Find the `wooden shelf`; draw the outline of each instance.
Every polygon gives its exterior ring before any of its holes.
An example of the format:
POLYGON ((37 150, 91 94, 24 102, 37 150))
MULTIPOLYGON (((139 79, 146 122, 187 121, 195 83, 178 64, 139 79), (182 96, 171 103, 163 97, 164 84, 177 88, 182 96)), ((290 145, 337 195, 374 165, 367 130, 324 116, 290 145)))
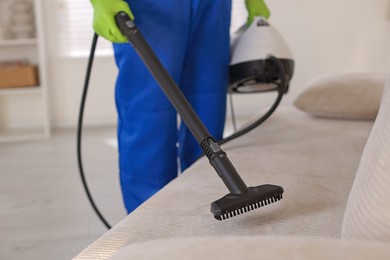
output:
POLYGON ((33 39, 14 39, 4 40, 0 40, 0 47, 7 47, 24 46, 35 45, 37 44, 37 40, 35 38, 33 39))
MULTIPOLYGON (((35 37, 23 39, 0 39, 0 61, 5 62, 10 61, 25 60, 32 64, 37 65, 39 69, 37 72, 39 81, 38 86, 29 86, 14 88, 0 88, 0 106, 2 110, 0 114, 0 143, 4 142, 36 140, 50 137, 50 121, 48 104, 47 81, 46 51, 44 31, 44 20, 42 0, 32 0, 34 17, 35 31, 35 37), (27 102, 31 102, 32 106, 28 114, 27 122, 30 116, 32 117, 30 125, 24 125, 25 122, 20 122, 22 117, 17 116, 24 114, 23 105, 27 102), (40 116, 34 114, 44 112, 40 116), (23 126, 19 128, 14 126, 23 126)), ((0 10, 7 10, 12 2, 11 0, 0 0, 0 10)), ((4 22, 8 18, 4 16, 4 12, 0 12, 0 22, 4 22)))

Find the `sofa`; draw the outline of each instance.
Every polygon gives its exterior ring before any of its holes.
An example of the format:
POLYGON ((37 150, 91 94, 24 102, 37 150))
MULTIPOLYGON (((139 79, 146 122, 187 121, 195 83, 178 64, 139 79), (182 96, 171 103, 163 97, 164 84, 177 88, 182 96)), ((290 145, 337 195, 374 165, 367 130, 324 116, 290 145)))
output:
POLYGON ((312 81, 292 105, 281 106, 269 120, 251 132, 224 145, 223 148, 248 186, 255 186, 266 183, 280 185, 284 188, 283 199, 274 203, 224 221, 215 220, 210 211, 210 203, 227 194, 227 189, 209 164, 207 158, 202 158, 114 227, 81 252, 75 259, 209 259, 213 258, 236 259, 390 259, 390 83, 386 75, 359 74, 343 76, 330 76, 312 81), (360 111, 362 106, 369 107, 377 112, 360 111), (333 102, 341 96, 342 101, 339 108, 333 102), (338 90, 343 89, 342 94, 333 89, 336 84, 338 90), (322 100, 325 95, 330 95, 327 100, 322 100), (356 91, 359 84, 363 90, 356 91), (370 93, 380 93, 374 97, 370 93), (317 100, 312 99, 317 95, 317 100))

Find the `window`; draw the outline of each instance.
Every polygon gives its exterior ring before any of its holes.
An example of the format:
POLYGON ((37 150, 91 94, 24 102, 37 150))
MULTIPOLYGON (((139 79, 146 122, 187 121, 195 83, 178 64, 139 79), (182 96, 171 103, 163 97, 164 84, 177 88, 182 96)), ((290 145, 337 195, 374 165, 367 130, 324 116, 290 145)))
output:
MULTIPOLYGON (((93 12, 92 6, 89 0, 57 0, 59 8, 59 25, 60 23, 59 37, 60 51, 62 55, 73 57, 84 57, 89 55, 93 34, 94 33, 92 28, 93 12)), ((112 47, 111 43, 102 38, 99 38, 96 55, 112 55, 112 47)))
MULTIPOLYGON (((89 0, 55 0, 58 2, 59 10, 59 22, 60 26, 59 35, 60 51, 62 55, 73 57, 84 57, 89 55, 93 32, 92 26, 93 14, 93 10, 89 0)), ((236 31, 245 21, 247 15, 244 0, 233 0, 232 15, 231 32, 236 31)), ((96 55, 112 55, 113 52, 111 43, 102 38, 99 38, 98 47, 97 45, 96 55)))

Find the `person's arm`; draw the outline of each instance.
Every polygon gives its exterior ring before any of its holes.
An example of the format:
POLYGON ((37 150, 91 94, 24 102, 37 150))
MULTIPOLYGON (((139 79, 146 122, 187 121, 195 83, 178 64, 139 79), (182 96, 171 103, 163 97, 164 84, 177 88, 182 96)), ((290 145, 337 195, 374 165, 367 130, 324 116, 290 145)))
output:
POLYGON ((94 10, 93 28, 98 35, 112 42, 118 43, 122 43, 127 42, 126 37, 122 35, 116 24, 115 15, 120 11, 124 11, 133 19, 135 19, 126 1, 120 0, 91 0, 92 5, 94 10))
POLYGON ((248 12, 247 26, 249 26, 253 21, 254 17, 259 16, 261 16, 267 19, 270 17, 270 12, 264 0, 245 0, 246 7, 248 12))

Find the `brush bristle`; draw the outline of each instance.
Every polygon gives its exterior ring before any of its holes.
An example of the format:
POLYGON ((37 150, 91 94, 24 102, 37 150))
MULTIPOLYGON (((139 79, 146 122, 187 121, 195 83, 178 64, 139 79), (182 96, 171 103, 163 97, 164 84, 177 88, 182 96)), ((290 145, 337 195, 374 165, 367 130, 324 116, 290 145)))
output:
POLYGON ((246 213, 253 210, 267 205, 273 203, 282 199, 282 194, 278 195, 278 196, 270 198, 266 200, 261 201, 247 206, 243 208, 237 209, 233 211, 227 212, 224 214, 220 216, 215 216, 216 219, 221 220, 225 220, 231 217, 240 215, 241 214, 246 213))
POLYGON ((242 214, 278 201, 282 199, 284 191, 282 187, 268 184, 255 187, 248 188, 248 193, 241 195, 235 195, 229 194, 222 198, 212 203, 211 210, 217 220, 225 220, 232 217, 242 214))

